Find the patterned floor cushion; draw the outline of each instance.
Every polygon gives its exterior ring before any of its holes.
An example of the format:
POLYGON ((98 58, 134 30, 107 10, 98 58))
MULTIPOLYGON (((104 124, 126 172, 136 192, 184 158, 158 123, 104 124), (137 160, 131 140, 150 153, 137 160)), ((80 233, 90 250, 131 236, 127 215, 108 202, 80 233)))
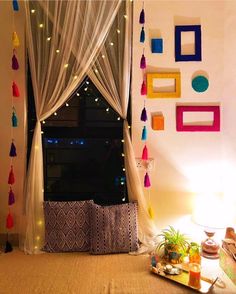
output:
POLYGON ((45 245, 43 249, 48 252, 57 252, 80 251, 88 251, 90 247, 90 227, 89 212, 90 206, 93 201, 92 200, 88 201, 77 201, 63 202, 45 201, 43 205, 44 206, 45 226, 45 245))
POLYGON ((91 205, 91 242, 90 253, 95 254, 118 253, 136 251, 138 248, 137 223, 137 203, 129 203, 125 204, 106 206, 102 206, 94 204, 91 205))

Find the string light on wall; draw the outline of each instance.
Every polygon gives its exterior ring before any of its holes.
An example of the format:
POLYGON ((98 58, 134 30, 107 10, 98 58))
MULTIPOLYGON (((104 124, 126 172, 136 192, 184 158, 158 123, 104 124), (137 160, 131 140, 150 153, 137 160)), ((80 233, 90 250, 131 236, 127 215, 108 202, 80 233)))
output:
MULTIPOLYGON (((145 18, 144 1, 143 4, 142 9, 139 16, 139 22, 142 26, 139 40, 143 45, 143 50, 139 66, 142 71, 142 82, 140 92, 141 95, 144 96, 147 94, 147 89, 145 75, 146 77, 146 71, 145 73, 146 67, 147 67, 145 53, 144 55, 145 49, 144 45, 145 43, 145 18)), ((148 119, 147 113, 145 105, 145 96, 144 98, 144 105, 141 114, 140 119, 144 124, 142 128, 141 140, 144 141, 144 146, 142 152, 142 160, 146 163, 147 163, 148 159, 149 159, 147 143, 148 136, 147 135, 147 128, 146 124, 148 119)), ((150 200, 150 191, 151 183, 147 168, 147 164, 146 165, 145 163, 146 168, 144 178, 144 187, 148 189, 148 210, 150 218, 154 219, 154 215, 150 200)))

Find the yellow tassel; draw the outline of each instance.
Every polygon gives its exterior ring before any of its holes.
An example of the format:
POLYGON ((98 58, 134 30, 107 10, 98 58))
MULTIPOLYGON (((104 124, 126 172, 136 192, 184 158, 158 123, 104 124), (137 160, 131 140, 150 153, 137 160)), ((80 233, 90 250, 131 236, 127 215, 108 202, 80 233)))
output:
POLYGON ((13 44, 14 49, 15 48, 20 46, 20 42, 16 32, 13 32, 12 40, 13 44))
POLYGON ((151 205, 149 205, 148 210, 149 215, 151 219, 154 219, 154 211, 151 205))

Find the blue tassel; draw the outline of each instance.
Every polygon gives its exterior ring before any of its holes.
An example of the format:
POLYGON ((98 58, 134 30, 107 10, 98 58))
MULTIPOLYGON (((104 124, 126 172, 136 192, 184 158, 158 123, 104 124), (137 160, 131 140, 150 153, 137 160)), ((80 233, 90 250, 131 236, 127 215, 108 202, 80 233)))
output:
POLYGON ((19 11, 19 7, 18 2, 17 0, 13 0, 12 3, 14 12, 15 11, 19 11))
POLYGON ((14 157, 17 156, 16 152, 16 148, 13 142, 12 141, 9 155, 10 157, 14 157))
POLYGON ((147 139, 147 131, 146 126, 144 126, 142 132, 142 136, 141 140, 142 140, 146 141, 147 139))
POLYGON ((143 26, 140 34, 140 42, 143 43, 145 42, 145 33, 144 28, 143 26))
POLYGON ((140 14, 139 22, 140 24, 144 24, 145 22, 145 13, 143 8, 140 14))
POLYGON ((18 125, 18 120, 16 115, 14 111, 13 110, 12 117, 12 127, 17 127, 18 125))

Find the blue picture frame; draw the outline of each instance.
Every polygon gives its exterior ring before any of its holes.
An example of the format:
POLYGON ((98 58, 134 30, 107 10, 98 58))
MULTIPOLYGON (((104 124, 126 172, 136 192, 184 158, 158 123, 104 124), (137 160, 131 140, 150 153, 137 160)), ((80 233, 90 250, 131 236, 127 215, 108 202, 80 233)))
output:
POLYGON ((201 25, 182 25, 180 26, 175 26, 175 60, 176 62, 183 61, 201 61, 202 59, 201 39, 201 25), (191 32, 192 30, 195 34, 195 54, 191 54, 185 55, 181 54, 181 33, 184 32, 191 32))

